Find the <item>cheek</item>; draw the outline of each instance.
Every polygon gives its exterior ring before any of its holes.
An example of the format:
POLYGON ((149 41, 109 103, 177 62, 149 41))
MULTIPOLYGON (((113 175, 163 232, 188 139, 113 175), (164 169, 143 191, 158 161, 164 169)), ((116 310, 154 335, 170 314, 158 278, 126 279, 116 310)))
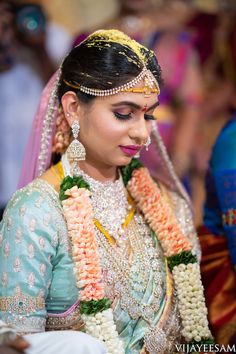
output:
POLYGON ((109 115, 109 116, 94 120, 92 125, 90 127, 91 136, 92 135, 96 141, 100 141, 102 143, 106 144, 108 141, 113 143, 113 146, 116 142, 120 142, 120 138, 121 139, 127 135, 128 131, 128 124, 125 122, 119 122, 115 117, 111 117, 111 115, 109 115))
POLYGON ((151 135, 152 128, 152 124, 154 124, 154 122, 157 126, 157 122, 155 121, 149 121, 148 120, 147 125, 148 134, 151 135))

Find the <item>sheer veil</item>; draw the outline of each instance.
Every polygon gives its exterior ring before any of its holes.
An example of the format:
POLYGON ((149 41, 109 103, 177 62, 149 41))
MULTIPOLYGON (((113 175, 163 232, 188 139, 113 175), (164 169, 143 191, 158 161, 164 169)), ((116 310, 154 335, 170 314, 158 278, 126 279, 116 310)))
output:
POLYGON ((58 107, 60 106, 57 97, 57 90, 60 77, 61 69, 59 68, 49 81, 43 90, 36 114, 35 115, 32 126, 31 131, 24 156, 22 168, 18 185, 19 188, 23 187, 34 179, 38 177, 50 166, 52 151, 52 141, 55 130, 55 125, 58 107))

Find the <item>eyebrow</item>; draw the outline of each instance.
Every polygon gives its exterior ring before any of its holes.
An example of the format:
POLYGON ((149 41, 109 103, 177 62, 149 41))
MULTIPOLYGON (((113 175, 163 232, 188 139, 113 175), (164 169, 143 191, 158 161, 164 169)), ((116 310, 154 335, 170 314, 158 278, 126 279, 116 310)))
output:
MULTIPOLYGON (((138 110, 138 109, 142 109, 142 106, 139 105, 131 101, 122 101, 114 104, 112 104, 112 107, 118 107, 122 105, 126 105, 130 107, 134 108, 138 110)), ((160 104, 158 100, 157 102, 148 108, 146 112, 147 112, 156 108, 160 104)))

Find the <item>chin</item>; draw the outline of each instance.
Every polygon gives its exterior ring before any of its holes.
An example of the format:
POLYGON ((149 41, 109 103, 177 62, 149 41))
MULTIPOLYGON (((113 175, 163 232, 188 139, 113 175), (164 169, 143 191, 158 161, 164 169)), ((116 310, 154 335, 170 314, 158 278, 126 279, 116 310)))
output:
POLYGON ((133 157, 122 156, 124 157, 120 158, 116 165, 120 167, 120 166, 124 166, 128 165, 131 161, 133 157))

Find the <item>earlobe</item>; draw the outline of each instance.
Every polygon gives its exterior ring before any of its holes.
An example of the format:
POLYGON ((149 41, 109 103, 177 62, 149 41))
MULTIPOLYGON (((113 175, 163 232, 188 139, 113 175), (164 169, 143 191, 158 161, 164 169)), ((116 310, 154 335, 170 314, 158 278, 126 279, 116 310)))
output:
POLYGON ((70 127, 75 119, 78 120, 79 102, 79 101, 76 95, 73 91, 68 91, 63 95, 61 99, 61 103, 66 119, 70 125, 70 127))

